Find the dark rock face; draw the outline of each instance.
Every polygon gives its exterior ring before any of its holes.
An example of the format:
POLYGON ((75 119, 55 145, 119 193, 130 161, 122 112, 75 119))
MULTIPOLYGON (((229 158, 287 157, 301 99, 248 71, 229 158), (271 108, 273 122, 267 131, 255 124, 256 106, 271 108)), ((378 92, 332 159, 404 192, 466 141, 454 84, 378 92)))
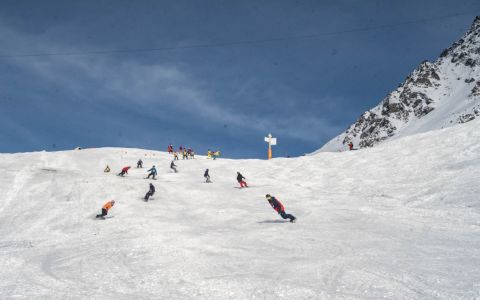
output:
MULTIPOLYGON (((464 123, 472 120, 480 116, 480 99, 476 98, 480 96, 480 17, 478 15, 467 33, 450 47, 444 50, 438 59, 433 63, 426 61, 422 62, 405 80, 399 87, 384 98, 378 106, 366 112, 342 134, 342 144, 346 145, 351 141, 356 141, 360 148, 373 146, 397 134, 398 130, 413 119, 420 119, 434 112, 438 105, 450 100, 451 94, 461 89, 468 90, 472 103, 479 103, 476 107, 474 104, 461 113, 452 112, 450 123, 464 123)), ((464 97, 458 101, 465 101, 464 97)), ((444 123, 449 123, 447 119, 444 123)))
POLYGON ((474 87, 471 91, 471 96, 480 96, 480 81, 477 81, 475 86, 474 87))

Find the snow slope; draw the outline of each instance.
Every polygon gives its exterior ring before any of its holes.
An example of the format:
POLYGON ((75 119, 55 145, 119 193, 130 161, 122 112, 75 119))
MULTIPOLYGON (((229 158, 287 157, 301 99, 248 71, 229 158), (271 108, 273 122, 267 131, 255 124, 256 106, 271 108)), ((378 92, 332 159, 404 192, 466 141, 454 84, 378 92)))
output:
POLYGON ((269 161, 220 159, 215 161, 204 158, 178 162, 180 174, 169 173, 169 154, 136 149, 105 148, 49 153, 0 154, 0 296, 5 299, 353 299, 475 299, 480 297, 480 141, 480 118, 468 123, 445 129, 411 136, 359 151, 320 154, 297 158, 282 158, 269 161), (134 165, 141 156, 147 166, 158 165, 159 181, 143 180, 147 169, 132 169, 124 179, 102 171, 107 163, 115 173, 124 165, 134 165), (266 193, 278 196, 288 211, 299 218, 296 224, 284 222, 268 205, 264 197, 266 193), (110 214, 113 218, 98 221, 92 218, 108 198, 117 201, 110 214), (236 171, 241 171, 252 188, 236 189, 236 171), (150 181, 158 188, 154 199, 146 203, 140 198, 147 192, 150 181), (203 170, 210 167, 213 184, 203 183, 203 170))
POLYGON ((447 127, 457 124, 471 121, 480 115, 480 16, 478 16, 466 34, 449 48, 444 50, 438 59, 433 63, 426 61, 420 64, 406 79, 400 86, 384 98, 377 106, 362 114, 358 120, 345 131, 325 144, 318 152, 344 150, 350 141, 357 147, 363 148, 373 146, 387 140, 447 127))

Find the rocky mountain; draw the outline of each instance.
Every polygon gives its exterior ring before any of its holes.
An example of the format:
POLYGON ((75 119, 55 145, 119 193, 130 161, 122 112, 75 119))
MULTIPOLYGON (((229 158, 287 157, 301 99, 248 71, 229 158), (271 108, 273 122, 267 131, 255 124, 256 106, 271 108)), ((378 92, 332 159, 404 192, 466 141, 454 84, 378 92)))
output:
POLYGON ((394 138, 446 127, 470 121, 480 116, 480 16, 477 16, 467 33, 450 47, 444 50, 435 62, 422 62, 405 80, 398 88, 386 96, 377 106, 362 114, 359 119, 344 132, 324 145, 319 151, 337 151, 346 149, 346 145, 351 141, 357 148, 371 147, 388 139, 394 138))

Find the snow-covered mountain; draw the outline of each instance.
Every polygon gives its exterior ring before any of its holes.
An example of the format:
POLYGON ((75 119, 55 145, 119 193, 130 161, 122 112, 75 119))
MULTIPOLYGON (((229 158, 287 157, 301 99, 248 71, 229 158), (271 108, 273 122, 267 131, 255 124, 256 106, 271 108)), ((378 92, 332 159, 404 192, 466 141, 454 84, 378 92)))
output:
POLYGON ((343 150, 350 141, 358 148, 370 147, 389 139, 446 127, 470 121, 480 116, 480 16, 477 16, 468 32, 458 41, 449 48, 444 50, 435 62, 424 61, 413 71, 399 87, 384 98, 377 106, 362 114, 358 120, 343 133, 326 143, 319 151, 336 151, 343 150))
POLYGON ((169 167, 171 156, 167 153, 136 149, 103 148, 74 151, 0 154, 0 298, 7 299, 478 299, 480 295, 480 133, 480 117, 470 122, 449 128, 410 136, 361 151, 324 153, 296 158, 281 158, 268 161, 219 159, 214 161, 200 155, 194 160, 177 161, 180 173, 171 173, 169 167), (265 199, 266 192, 276 196, 299 221, 294 224, 285 222, 274 212, 265 199), (125 165, 134 165, 141 156, 146 167, 157 165, 158 180, 145 180, 146 169, 131 169, 124 178, 115 175, 125 165), (107 220, 97 220, 93 217, 109 199, 117 200, 107 220), (158 191, 148 203, 142 200, 151 181, 158 191), (250 187, 237 190, 236 171, 244 175, 250 187), (203 172, 209 167, 213 183, 204 183, 203 172), (111 167, 112 173, 103 173, 106 163, 111 167))

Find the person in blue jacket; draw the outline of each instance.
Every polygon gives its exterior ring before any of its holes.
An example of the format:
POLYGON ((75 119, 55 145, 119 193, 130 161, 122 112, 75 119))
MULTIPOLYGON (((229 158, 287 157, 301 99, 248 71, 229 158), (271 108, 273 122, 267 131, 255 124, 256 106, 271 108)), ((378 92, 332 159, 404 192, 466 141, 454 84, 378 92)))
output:
POLYGON ((152 168, 147 171, 148 172, 150 172, 148 176, 147 175, 147 179, 149 179, 151 175, 152 177, 153 175, 153 179, 155 179, 155 177, 157 174, 157 172, 155 167, 153 164, 152 168))

